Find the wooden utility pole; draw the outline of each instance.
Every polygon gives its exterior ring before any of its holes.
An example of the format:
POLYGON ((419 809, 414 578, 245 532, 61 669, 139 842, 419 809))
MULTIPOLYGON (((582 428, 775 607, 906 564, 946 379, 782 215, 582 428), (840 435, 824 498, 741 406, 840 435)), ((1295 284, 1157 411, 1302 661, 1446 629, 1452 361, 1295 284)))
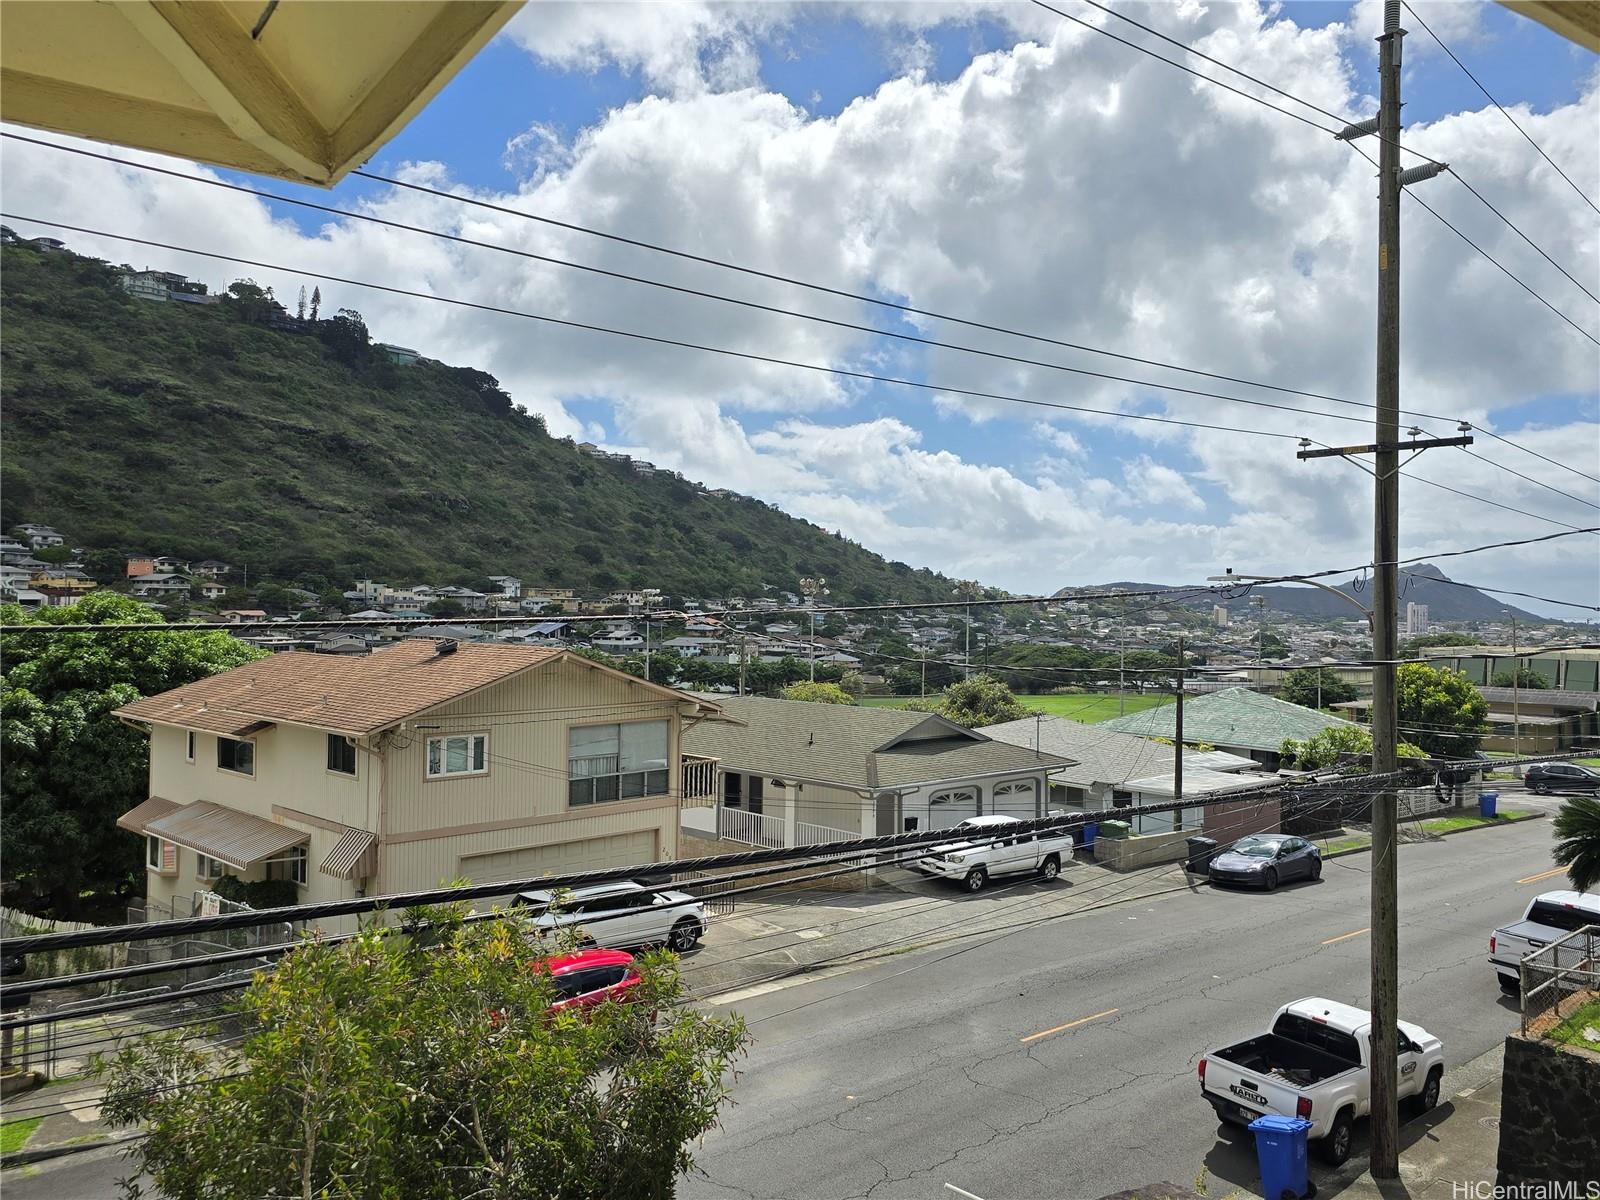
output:
MULTIPOLYGON (((1173 777, 1173 797, 1175 804, 1183 799, 1183 718, 1185 675, 1184 638, 1180 635, 1177 642, 1178 667, 1176 681, 1173 777)), ((1175 810, 1175 828, 1182 826, 1181 811, 1175 810)))
MULTIPOLYGON (((1415 428, 1408 443, 1399 442, 1400 195, 1404 186, 1438 175, 1447 165, 1434 161, 1402 172, 1400 165, 1402 30, 1399 25, 1401 0, 1385 0, 1383 32, 1380 36, 1380 110, 1377 118, 1346 127, 1337 137, 1351 141, 1374 133, 1380 138, 1375 442, 1369 445, 1300 450, 1299 459, 1374 454, 1374 515, 1373 688, 1372 727, 1374 772, 1384 776, 1397 771, 1398 722, 1396 688, 1398 576, 1399 450, 1418 451, 1435 446, 1471 444, 1465 423, 1458 438, 1422 438, 1415 428)), ((1397 1180, 1399 1144, 1397 1087, 1398 1031, 1397 800, 1392 782, 1373 798, 1370 913, 1371 1066, 1371 1173, 1377 1180, 1397 1180)))

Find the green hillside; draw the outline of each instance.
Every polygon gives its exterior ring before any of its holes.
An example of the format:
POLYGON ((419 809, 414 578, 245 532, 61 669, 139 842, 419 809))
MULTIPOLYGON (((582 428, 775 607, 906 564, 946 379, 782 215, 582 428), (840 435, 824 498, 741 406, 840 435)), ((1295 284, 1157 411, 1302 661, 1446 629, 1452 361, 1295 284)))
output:
POLYGON ((761 595, 763 585, 793 591, 803 575, 825 575, 836 602, 948 598, 951 581, 882 557, 753 499, 713 497, 667 474, 640 477, 625 463, 597 462, 516 409, 490 375, 435 363, 398 367, 365 346, 365 330, 348 321, 323 320, 309 334, 268 329, 263 306, 231 301, 211 307, 137 300, 123 294, 109 269, 87 258, 8 245, 3 252, 4 528, 29 520, 55 525, 75 544, 106 553, 138 551, 244 563, 251 575, 321 588, 358 578, 469 584, 492 572, 593 593, 620 587, 661 587, 668 595, 761 595))

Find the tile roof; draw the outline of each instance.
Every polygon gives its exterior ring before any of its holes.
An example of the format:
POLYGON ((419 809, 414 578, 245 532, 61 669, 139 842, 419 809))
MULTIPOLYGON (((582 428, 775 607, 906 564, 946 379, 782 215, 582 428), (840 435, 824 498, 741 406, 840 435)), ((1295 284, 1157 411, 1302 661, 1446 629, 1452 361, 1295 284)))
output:
POLYGON ((563 652, 556 648, 468 643, 458 645, 453 653, 440 655, 437 641, 404 641, 360 658, 293 651, 271 656, 116 709, 118 716, 233 736, 262 721, 296 724, 354 735, 366 734, 398 724, 401 720, 560 656, 563 652))
POLYGON ((1064 765, 1064 758, 992 739, 929 713, 749 697, 711 697, 738 724, 705 722, 684 733, 684 752, 716 758, 727 768, 859 789, 896 788, 1003 772, 1064 765))
MULTIPOLYGON (((1206 742, 1221 747, 1236 747, 1276 753, 1285 737, 1306 739, 1326 728, 1353 724, 1317 711, 1240 687, 1184 700, 1184 742, 1206 742)), ((1099 728, 1138 733, 1150 737, 1173 737, 1175 721, 1173 706, 1167 705, 1103 722, 1099 728)))
MULTIPOLYGON (((1074 760, 1071 765, 1052 771, 1050 779, 1075 787, 1087 789, 1097 784, 1123 785, 1127 780, 1171 770, 1173 748, 1130 733, 1111 730, 1104 724, 1084 724, 1053 715, 1038 719, 1026 718, 984 727, 980 731, 991 738, 1031 749, 1037 740, 1041 750, 1074 760)), ((1185 761, 1199 753, 1185 750, 1185 761)))

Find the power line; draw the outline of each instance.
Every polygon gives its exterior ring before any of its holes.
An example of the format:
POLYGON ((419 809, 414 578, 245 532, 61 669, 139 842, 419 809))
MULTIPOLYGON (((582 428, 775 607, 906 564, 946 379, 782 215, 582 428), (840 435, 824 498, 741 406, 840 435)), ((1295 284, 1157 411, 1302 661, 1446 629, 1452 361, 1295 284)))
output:
MULTIPOLYGON (((941 341, 774 306, 470 238, 257 189, 0 130, 0 136, 54 150, 336 215, 609 277, 781 315, 945 349, 1164 390, 1335 419, 1355 420, 1359 418, 1138 380, 941 341)), ((1374 404, 1217 373, 1014 330, 760 272, 752 273, 783 282, 896 310, 1163 369, 1366 409, 1374 404)), ((431 194, 538 221, 546 218, 432 189, 418 188, 431 194)), ((1439 420, 1455 418, 1403 409, 1408 416, 1439 420)), ((1508 439, 1491 434, 1506 444, 1539 457, 1545 457, 1508 439)), ((636 243, 668 255, 681 253, 645 243, 636 243)), ((749 270, 733 264, 704 260, 732 270, 749 270)), ((382 180, 396 187, 414 187, 399 180, 382 180)), ((613 236, 573 226, 595 236, 613 236)))
POLYGON ((1559 460, 1546 455, 1529 447, 1510 440, 1489 430, 1475 426, 1475 431, 1524 452, 1549 464, 1565 470, 1581 478, 1591 482, 1600 483, 1600 475, 1592 475, 1559 460))
POLYGON ((1560 273, 1576 286, 1593 301, 1600 304, 1600 298, 1554 259, 1516 224, 1507 217, 1464 178, 1455 168, 1451 167, 1449 171, 1468 191, 1560 273))
POLYGON ((1510 467, 1486 458, 1463 446, 1463 453, 1476 460, 1499 468, 1562 497, 1572 500, 1593 509, 1600 510, 1600 502, 1584 498, 1562 490, 1534 477, 1525 474, 1510 467))
POLYGON ((20 214, 0 213, 8 219, 203 257, 397 295, 654 344, 853 379, 927 391, 1114 418, 1294 441, 1295 435, 1140 413, 1111 410, 950 386, 756 353, 638 332, 360 280, 93 229, 20 214))
POLYGON ((1532 138, 1453 51, 1439 37, 1410 3, 1405 3, 1406 8, 1424 30, 1440 47, 1506 119, 1560 177, 1567 182, 1583 201, 1599 215, 1600 208, 1532 138))

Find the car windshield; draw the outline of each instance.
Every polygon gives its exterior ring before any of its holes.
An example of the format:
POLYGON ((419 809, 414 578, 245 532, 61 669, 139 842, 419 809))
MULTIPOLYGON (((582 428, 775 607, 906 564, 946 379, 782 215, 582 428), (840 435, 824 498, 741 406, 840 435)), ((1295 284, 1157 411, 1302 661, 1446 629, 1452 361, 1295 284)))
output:
POLYGON ((1232 852, 1248 857, 1257 858, 1270 858, 1275 855, 1280 844, 1275 841, 1267 841, 1250 838, 1236 843, 1232 848, 1232 852))

